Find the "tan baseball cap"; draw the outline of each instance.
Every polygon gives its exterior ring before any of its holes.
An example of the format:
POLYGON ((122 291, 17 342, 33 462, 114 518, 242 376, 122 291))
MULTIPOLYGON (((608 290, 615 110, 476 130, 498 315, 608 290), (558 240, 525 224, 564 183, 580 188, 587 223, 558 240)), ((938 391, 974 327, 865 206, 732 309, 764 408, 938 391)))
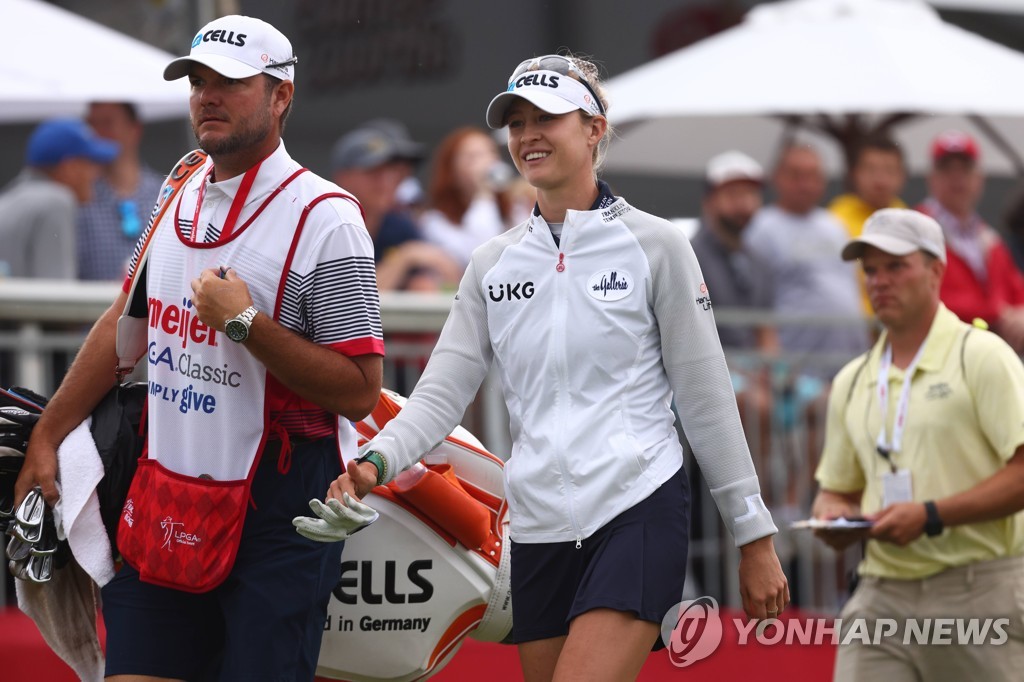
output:
POLYGON ((918 250, 923 250, 933 255, 943 262, 947 262, 945 243, 942 228, 933 218, 915 210, 899 208, 885 208, 877 211, 871 215, 865 223, 861 236, 848 242, 842 250, 842 260, 849 261, 861 258, 866 247, 873 246, 889 254, 900 256, 908 255, 918 250))

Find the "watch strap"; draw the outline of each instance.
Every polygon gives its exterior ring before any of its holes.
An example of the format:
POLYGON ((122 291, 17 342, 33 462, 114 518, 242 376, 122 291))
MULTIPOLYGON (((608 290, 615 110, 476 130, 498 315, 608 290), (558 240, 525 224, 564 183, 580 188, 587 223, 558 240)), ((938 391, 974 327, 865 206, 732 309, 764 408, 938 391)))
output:
POLYGON ((386 459, 378 452, 371 450, 356 460, 357 463, 369 462, 375 465, 378 472, 377 474, 376 485, 383 485, 388 476, 388 467, 386 459))
POLYGON ((245 323, 247 327, 250 326, 255 317, 259 311, 255 306, 251 305, 234 318, 245 323))
POLYGON ((929 500, 924 503, 926 514, 926 520, 924 528, 925 534, 929 537, 934 537, 942 534, 944 529, 944 525, 938 513, 937 507, 934 501, 929 500))

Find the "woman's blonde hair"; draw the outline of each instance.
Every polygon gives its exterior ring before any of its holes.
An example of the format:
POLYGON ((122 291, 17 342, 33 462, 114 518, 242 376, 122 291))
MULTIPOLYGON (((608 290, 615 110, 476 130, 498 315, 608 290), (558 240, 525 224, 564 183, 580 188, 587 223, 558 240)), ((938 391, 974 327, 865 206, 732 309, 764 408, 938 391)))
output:
MULTIPOLYGON (((558 53, 571 60, 582 74, 582 78, 575 72, 570 69, 569 76, 579 80, 585 80, 587 84, 600 100, 601 108, 604 112, 608 111, 610 103, 602 81, 600 75, 599 67, 589 56, 577 55, 567 50, 562 50, 558 53)), ((593 163, 595 175, 599 172, 604 163, 607 151, 613 133, 613 129, 609 121, 605 134, 593 152, 593 163)), ((592 115, 579 109, 579 114, 585 118, 592 118, 592 115)))

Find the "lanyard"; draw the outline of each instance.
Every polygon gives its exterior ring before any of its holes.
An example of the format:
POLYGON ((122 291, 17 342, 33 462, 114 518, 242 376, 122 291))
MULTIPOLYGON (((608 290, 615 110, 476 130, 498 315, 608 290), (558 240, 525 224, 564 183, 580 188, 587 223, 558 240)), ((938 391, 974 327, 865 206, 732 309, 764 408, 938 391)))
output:
POLYGON ((923 354, 925 345, 923 342, 905 372, 894 419, 892 441, 888 440, 886 429, 888 406, 888 384, 889 372, 892 361, 892 352, 891 343, 887 345, 881 357, 877 387, 878 400, 881 413, 881 427, 876 444, 877 451, 889 464, 893 472, 896 473, 896 467, 890 456, 893 451, 901 451, 902 437, 909 407, 909 397, 912 380, 917 365, 923 354))
MULTIPOLYGON (((227 240, 231 235, 253 185, 262 162, 261 161, 246 171, 230 207, 229 212, 220 235, 218 241, 227 240)), ((200 212, 205 196, 207 181, 214 169, 212 165, 204 176, 200 186, 192 224, 191 241, 195 243, 198 230, 200 212)))

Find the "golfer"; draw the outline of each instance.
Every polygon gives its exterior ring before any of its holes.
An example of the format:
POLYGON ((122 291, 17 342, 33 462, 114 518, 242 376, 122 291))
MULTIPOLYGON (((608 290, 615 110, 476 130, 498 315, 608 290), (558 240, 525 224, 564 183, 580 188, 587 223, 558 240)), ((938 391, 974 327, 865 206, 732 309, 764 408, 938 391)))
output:
POLYGON ((762 501, 700 268, 684 234, 667 221, 633 208, 595 175, 608 140, 607 104, 594 64, 571 56, 550 55, 521 62, 486 109, 490 128, 508 127, 508 150, 519 172, 537 191, 537 202, 529 220, 476 248, 427 368, 404 409, 362 450, 365 454, 331 485, 327 497, 360 496, 390 480, 442 440, 459 422, 492 365, 500 375, 515 446, 504 473, 511 520, 514 634, 526 680, 621 680, 635 678, 658 638, 660 621, 681 598, 688 547, 689 495, 671 405, 674 396, 685 431, 725 521, 741 550, 740 579, 744 608, 752 618, 775 617, 789 601, 788 587, 771 541, 776 529, 762 501))

